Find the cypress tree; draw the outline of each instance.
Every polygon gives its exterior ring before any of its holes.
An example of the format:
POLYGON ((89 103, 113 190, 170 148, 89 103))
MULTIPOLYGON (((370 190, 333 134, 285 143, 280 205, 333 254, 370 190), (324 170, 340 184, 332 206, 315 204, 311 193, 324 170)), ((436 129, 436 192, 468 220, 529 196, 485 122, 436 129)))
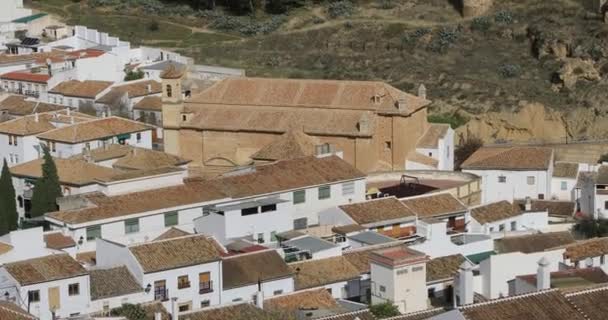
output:
POLYGON ((3 235, 9 232, 9 222, 10 216, 9 212, 10 208, 10 203, 11 189, 12 191, 12 195, 13 205, 15 200, 14 195, 14 190, 12 185, 12 181, 10 181, 10 170, 9 172, 6 159, 4 159, 2 170, 0 177, 0 235, 3 235), (8 180, 10 184, 6 184, 7 180, 8 180), (8 171, 8 179, 6 178, 8 171))
POLYGON ((38 217, 48 212, 52 212, 57 210, 56 199, 62 196, 61 188, 56 166, 52 157, 47 147, 43 146, 42 148, 44 152, 42 168, 42 177, 37 180, 34 186, 32 198, 32 202, 31 217, 38 217))

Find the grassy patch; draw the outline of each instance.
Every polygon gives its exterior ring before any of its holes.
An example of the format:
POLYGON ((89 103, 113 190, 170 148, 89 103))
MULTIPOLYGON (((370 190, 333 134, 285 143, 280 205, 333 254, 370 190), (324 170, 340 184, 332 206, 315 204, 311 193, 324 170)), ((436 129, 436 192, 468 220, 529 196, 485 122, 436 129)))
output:
POLYGON ((188 37, 182 41, 181 46, 186 47, 192 47, 196 46, 205 45, 211 43, 226 41, 236 40, 241 39, 234 36, 222 34, 196 32, 195 32, 188 37))
POLYGON ((428 116, 428 122, 433 123, 441 123, 450 124, 453 130, 465 124, 469 121, 469 118, 463 116, 458 113, 444 113, 442 114, 432 114, 428 116))

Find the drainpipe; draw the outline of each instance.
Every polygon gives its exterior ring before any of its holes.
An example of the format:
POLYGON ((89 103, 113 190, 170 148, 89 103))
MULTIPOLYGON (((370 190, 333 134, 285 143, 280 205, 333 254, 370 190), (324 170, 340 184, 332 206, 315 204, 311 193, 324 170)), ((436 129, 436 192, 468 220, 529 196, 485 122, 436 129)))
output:
POLYGON ((178 320, 178 312, 177 301, 177 297, 173 297, 172 299, 171 297, 171 319, 174 320, 178 320))

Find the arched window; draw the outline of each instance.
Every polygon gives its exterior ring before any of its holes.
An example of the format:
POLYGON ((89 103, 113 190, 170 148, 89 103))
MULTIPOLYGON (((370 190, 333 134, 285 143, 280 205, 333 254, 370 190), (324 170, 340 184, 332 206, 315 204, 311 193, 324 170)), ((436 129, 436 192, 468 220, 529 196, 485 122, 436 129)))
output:
POLYGON ((167 97, 172 97, 172 89, 171 85, 167 85, 166 87, 166 91, 167 97))

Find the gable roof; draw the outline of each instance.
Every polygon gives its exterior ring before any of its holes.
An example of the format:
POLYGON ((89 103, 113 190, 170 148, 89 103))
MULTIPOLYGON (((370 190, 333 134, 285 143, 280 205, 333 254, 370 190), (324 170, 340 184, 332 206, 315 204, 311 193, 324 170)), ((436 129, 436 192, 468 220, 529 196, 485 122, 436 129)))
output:
POLYGON ((131 120, 113 116, 75 124, 55 129, 38 135, 39 139, 55 141, 72 144, 115 137, 115 136, 140 132, 153 129, 144 123, 142 123, 131 120))
POLYGON ((142 267, 144 273, 150 273, 212 262, 220 260, 220 253, 217 246, 213 240, 204 235, 193 235, 184 237, 151 242, 127 247, 142 267))
POLYGON ((553 156, 553 149, 541 147, 518 147, 482 147, 470 156, 462 165, 462 169, 471 170, 491 170, 495 169, 504 170, 547 170, 551 164, 553 156))
MULTIPOLYGON (((546 200, 545 200, 531 200, 531 207, 532 211, 547 211, 549 216, 556 216, 569 218, 574 216, 575 211, 576 207, 576 203, 573 201, 546 200)), ((525 210, 525 200, 515 200, 514 204, 518 206, 520 210, 525 210)))
POLYGON ((575 179, 577 178, 579 165, 578 163, 558 162, 557 161, 554 165, 553 177, 560 178, 564 178, 575 179))
POLYGON ((143 289, 135 279, 125 265, 108 269, 95 269, 89 271, 90 279, 90 288, 91 300, 96 300, 126 295, 143 291, 143 289))
POLYGON ((570 244, 565 247, 564 257, 571 260, 573 262, 585 260, 586 258, 590 258, 608 254, 608 237, 604 237, 602 238, 597 238, 580 241, 570 244))
POLYGON ((426 266, 426 279, 427 283, 437 281, 449 279, 453 279, 455 275, 458 271, 461 264, 466 260, 464 256, 460 254, 455 254, 447 256, 440 257, 427 261, 426 266))
POLYGON ((430 123, 429 127, 423 136, 419 140, 416 147, 421 148, 433 149, 437 148, 440 139, 444 138, 451 126, 448 124, 430 123))
POLYGON ((434 194, 401 199, 402 203, 417 215, 418 218, 427 218, 463 212, 467 211, 467 208, 459 200, 449 193, 438 193, 434 194))
POLYGON ((255 284, 259 281, 263 282, 280 279, 292 276, 293 272, 287 265, 281 256, 274 250, 268 250, 266 251, 256 252, 248 254, 239 255, 222 259, 222 266, 223 288, 225 290, 255 284))
POLYGON ((365 274, 370 272, 370 253, 374 251, 379 249, 396 247, 402 245, 401 241, 396 243, 370 246, 353 250, 345 251, 343 257, 357 270, 359 274, 365 274))
POLYGON ((76 242, 71 237, 64 235, 60 232, 46 233, 44 235, 44 240, 47 248, 59 250, 76 246, 76 242))
POLYGON ((394 197, 387 197, 363 202, 344 205, 338 207, 358 224, 362 225, 385 221, 398 220, 406 218, 415 218, 415 213, 396 198, 394 197))
POLYGON ((501 253, 518 252, 526 253, 541 252, 546 250, 573 243, 575 242, 575 240, 570 232, 566 231, 562 232, 538 233, 536 234, 510 237, 506 237, 495 241, 495 247, 497 251, 501 253))
POLYGON ((18 116, 22 116, 34 114, 36 112, 41 113, 66 109, 66 107, 62 105, 55 104, 51 104, 43 102, 31 100, 27 100, 28 97, 24 96, 16 95, 10 95, 0 102, 0 109, 5 111, 12 115, 18 116))
POLYGON ((503 201, 496 202, 476 207, 471 209, 471 215, 478 223, 483 224, 495 222, 515 217, 522 214, 522 213, 517 206, 503 200, 503 201))
POLYGON ((162 89, 160 82, 153 80, 134 81, 128 82, 112 87, 109 92, 108 92, 98 99, 96 102, 106 104, 112 103, 122 96, 126 94, 128 98, 135 98, 143 96, 151 95, 160 93, 162 89))
POLYGON ((608 286, 566 294, 568 301, 572 304, 590 320, 596 320, 605 319, 608 314, 608 305, 604 302, 608 300, 608 286))
POLYGON ((301 131, 290 130, 279 137, 269 144, 262 148, 251 156, 251 159, 272 161, 290 159, 307 156, 314 155, 316 151, 315 148, 319 143, 317 139, 308 135, 301 131))
POLYGON ((152 241, 166 240, 169 239, 177 238, 189 235, 191 235, 190 233, 174 227, 171 227, 170 229, 166 231, 152 241))
POLYGON ((36 115, 31 115, 18 118, 7 121, 0 123, 0 133, 10 134, 14 135, 25 136, 33 135, 55 129, 56 127, 49 121, 50 117, 46 115, 38 115, 38 121, 36 121, 36 115))
POLYGON ((270 298, 264 301, 264 308, 269 311, 275 314, 283 315, 282 319, 292 317, 300 310, 334 309, 339 308, 339 305, 329 292, 324 289, 315 289, 311 290, 305 290, 270 298))
MULTIPOLYGON (((56 166, 59 179, 62 184, 81 186, 92 184, 98 179, 106 179, 118 173, 116 170, 109 168, 93 164, 83 160, 58 158, 53 158, 54 162, 56 166)), ((10 168, 11 174, 16 177, 38 179, 42 177, 42 166, 45 159, 38 159, 19 164, 10 168)))
POLYGON ((19 81, 37 83, 46 84, 52 78, 46 73, 33 73, 28 70, 24 70, 22 71, 16 71, 5 73, 0 75, 0 79, 7 80, 19 81))
POLYGON ((358 270, 345 259, 344 256, 338 256, 329 258, 293 263, 289 265, 294 274, 295 286, 296 290, 300 290, 304 289, 317 287, 339 282, 346 281, 358 278, 360 274, 358 270))
POLYGON ((185 165, 191 161, 164 152, 155 150, 135 147, 134 147, 122 157, 111 165, 115 168, 130 170, 147 170, 165 167, 171 167, 185 165))
POLYGON ((38 319, 26 311, 22 309, 13 302, 5 301, 0 301, 0 319, 5 320, 33 320, 38 319))
POLYGON ((57 254, 5 264, 4 266, 11 276, 22 286, 27 285, 58 280, 76 277, 86 275, 87 271, 75 260, 67 254, 57 254))
POLYGON ((101 93, 112 85, 114 83, 107 81, 102 81, 88 80, 84 81, 72 80, 68 80, 60 83, 48 91, 52 94, 59 94, 68 97, 73 97, 94 99, 101 93))
POLYGON ((133 106, 133 109, 151 111, 156 111, 161 112, 162 110, 162 98, 158 96, 146 96, 138 102, 133 106))

